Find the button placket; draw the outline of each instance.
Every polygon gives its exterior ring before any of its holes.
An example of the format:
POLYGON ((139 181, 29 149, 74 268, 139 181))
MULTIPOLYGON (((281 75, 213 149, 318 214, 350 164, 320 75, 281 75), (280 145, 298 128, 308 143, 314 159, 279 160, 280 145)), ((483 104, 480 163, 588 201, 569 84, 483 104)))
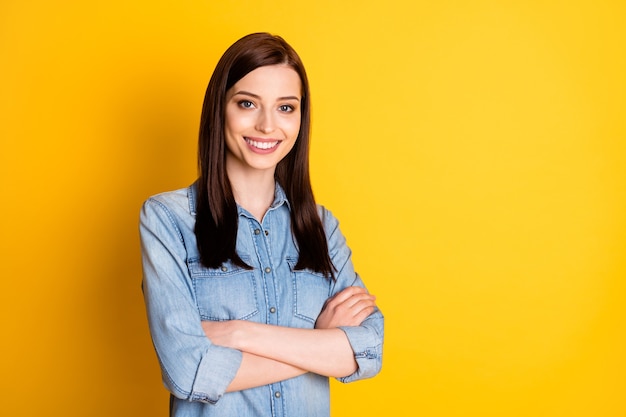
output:
POLYGON ((250 219, 251 223, 251 229, 252 238, 257 249, 257 253, 260 266, 260 272, 263 277, 261 280, 265 288, 265 301, 266 323, 277 325, 279 320, 278 315, 278 307, 276 297, 276 286, 274 274, 273 260, 271 256, 272 251, 270 247, 271 243, 269 238, 272 213, 268 213, 264 219, 264 223, 260 223, 256 220, 250 219))

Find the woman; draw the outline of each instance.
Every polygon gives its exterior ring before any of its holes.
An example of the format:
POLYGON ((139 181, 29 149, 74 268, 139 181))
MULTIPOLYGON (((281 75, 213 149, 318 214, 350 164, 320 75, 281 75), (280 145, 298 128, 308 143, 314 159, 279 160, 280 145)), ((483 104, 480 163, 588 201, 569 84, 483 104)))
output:
POLYGON ((143 206, 140 221, 144 275, 143 288, 151 333, 166 386, 171 393, 170 416, 329 416, 329 376, 347 382, 376 375, 382 366, 383 316, 353 268, 350 251, 333 215, 314 201, 308 171, 310 96, 305 70, 296 52, 282 39, 262 32, 244 37, 229 47, 217 65, 206 92, 201 119, 199 146, 200 177, 191 187, 151 197, 143 206))

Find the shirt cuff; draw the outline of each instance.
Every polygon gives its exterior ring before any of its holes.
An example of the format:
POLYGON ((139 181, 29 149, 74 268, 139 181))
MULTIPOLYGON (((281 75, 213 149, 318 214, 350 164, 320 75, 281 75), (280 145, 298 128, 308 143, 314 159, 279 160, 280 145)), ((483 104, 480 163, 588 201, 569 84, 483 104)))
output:
POLYGON ((348 376, 337 379, 344 383, 373 377, 379 372, 382 366, 382 339, 377 345, 372 345, 372 335, 375 331, 374 329, 362 326, 353 327, 343 326, 340 329, 344 331, 354 352, 354 356, 358 366, 357 371, 348 376))
POLYGON ((242 351, 215 345, 211 345, 199 364, 190 397, 190 401, 197 401, 214 404, 223 396, 228 386, 234 378, 241 364, 242 358, 242 351))

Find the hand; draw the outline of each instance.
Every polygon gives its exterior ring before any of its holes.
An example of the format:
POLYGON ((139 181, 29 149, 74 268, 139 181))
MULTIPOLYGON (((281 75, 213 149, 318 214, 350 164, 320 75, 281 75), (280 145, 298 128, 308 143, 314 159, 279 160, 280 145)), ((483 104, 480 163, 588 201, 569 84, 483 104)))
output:
POLYGON ((375 300, 375 296, 369 294, 365 288, 357 287, 348 287, 333 296, 327 300, 315 324, 315 329, 326 329, 335 328, 341 326, 359 326, 369 315, 373 313, 376 307, 375 300))
POLYGON ((201 324, 206 336, 210 339, 213 344, 237 349, 236 336, 241 322, 237 320, 233 320, 229 321, 202 321, 201 324))

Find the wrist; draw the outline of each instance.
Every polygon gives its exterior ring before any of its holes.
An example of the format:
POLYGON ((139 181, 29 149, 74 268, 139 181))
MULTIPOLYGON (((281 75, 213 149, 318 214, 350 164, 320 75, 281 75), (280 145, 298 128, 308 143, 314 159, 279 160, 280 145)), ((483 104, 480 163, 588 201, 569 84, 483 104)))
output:
POLYGON ((244 320, 236 320, 231 322, 233 326, 233 330, 231 334, 232 335, 233 347, 239 350, 243 351, 247 351, 248 341, 252 323, 244 320))

